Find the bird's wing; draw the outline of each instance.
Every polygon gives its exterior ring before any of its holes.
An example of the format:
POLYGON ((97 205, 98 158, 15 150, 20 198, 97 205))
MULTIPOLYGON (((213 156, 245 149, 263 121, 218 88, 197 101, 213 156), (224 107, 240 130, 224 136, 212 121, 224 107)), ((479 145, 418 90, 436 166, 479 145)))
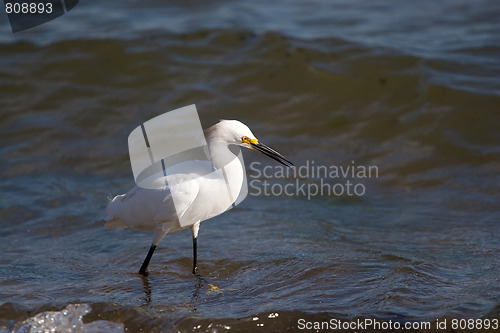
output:
MULTIPOLYGON (((188 209, 200 193, 199 182, 200 177, 209 172, 211 164, 206 161, 191 161, 176 165, 177 169, 167 170, 172 172, 168 177, 164 176, 152 175, 151 178, 146 180, 147 188, 136 186, 126 194, 116 196, 108 205, 106 209, 106 227, 111 228, 135 228, 143 230, 152 230, 160 224, 168 222, 176 224, 178 220, 181 220, 188 209)), ((194 221, 188 221, 191 225, 194 221)))
POLYGON ((154 220, 159 222, 168 220, 175 216, 180 220, 187 210, 191 205, 198 195, 199 191, 199 185, 197 181, 193 180, 189 180, 176 184, 172 184, 169 186, 170 194, 164 198, 162 207, 155 216, 154 220))

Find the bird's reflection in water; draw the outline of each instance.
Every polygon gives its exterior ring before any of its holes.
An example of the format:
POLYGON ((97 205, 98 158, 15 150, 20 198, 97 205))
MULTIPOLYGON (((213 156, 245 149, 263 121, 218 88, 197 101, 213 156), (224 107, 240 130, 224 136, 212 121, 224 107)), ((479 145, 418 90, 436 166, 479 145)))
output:
POLYGON ((199 302, 200 295, 200 291, 202 290, 206 283, 206 281, 203 276, 199 275, 201 274, 196 274, 197 281, 193 290, 193 294, 190 301, 190 305, 192 306, 191 312, 193 312, 193 313, 197 312, 197 305, 199 302))
MULTIPOLYGON (((201 291, 207 288, 207 293, 218 292, 220 291, 220 288, 209 282, 200 274, 196 274, 196 283, 195 283, 192 296, 187 306, 191 308, 191 312, 195 313, 197 310, 197 305, 202 294, 201 291)), ((145 305, 149 306, 152 302, 152 291, 150 282, 149 277, 141 274, 139 274, 143 284, 144 295, 143 300, 145 305)))
POLYGON ((151 303, 151 298, 152 294, 151 287, 149 281, 148 276, 142 275, 140 274, 141 279, 142 279, 144 290, 144 295, 145 293, 144 300, 145 305, 150 305, 151 303))

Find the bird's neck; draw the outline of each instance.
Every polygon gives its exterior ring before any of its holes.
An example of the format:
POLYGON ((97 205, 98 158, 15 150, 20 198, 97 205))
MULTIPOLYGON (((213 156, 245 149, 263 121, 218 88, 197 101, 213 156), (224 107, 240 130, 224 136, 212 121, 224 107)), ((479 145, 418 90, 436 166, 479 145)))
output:
POLYGON ((237 157, 229 148, 227 143, 219 141, 214 140, 210 140, 206 143, 208 144, 208 151, 212 162, 216 170, 223 168, 232 162, 237 157))
POLYGON ((232 162, 237 156, 229 149, 227 139, 223 137, 220 130, 218 130, 220 123, 212 126, 204 131, 205 140, 206 140, 208 148, 208 154, 216 170, 218 170, 226 166, 232 162))
POLYGON ((218 172, 213 172, 223 178, 224 178, 224 182, 218 184, 222 184, 222 188, 220 190, 229 194, 229 200, 224 207, 224 211, 232 204, 237 201, 240 196, 242 189, 245 185, 245 173, 242 159, 241 158, 241 152, 233 153, 229 147, 227 141, 217 135, 216 131, 205 131, 205 135, 208 148, 208 153, 214 167, 218 172))

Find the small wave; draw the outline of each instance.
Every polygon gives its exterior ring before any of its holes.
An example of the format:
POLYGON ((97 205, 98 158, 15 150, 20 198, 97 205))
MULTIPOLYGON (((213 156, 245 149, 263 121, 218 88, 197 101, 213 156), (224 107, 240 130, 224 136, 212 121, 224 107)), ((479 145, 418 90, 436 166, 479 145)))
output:
MULTIPOLYGON (((94 321, 89 323, 83 323, 82 318, 87 314, 91 312, 91 307, 87 304, 71 304, 61 311, 51 311, 40 313, 20 323, 12 332, 23 333, 43 333, 47 332, 68 333, 119 333, 124 332, 124 324, 103 320, 94 321)), ((9 331, 0 331, 0 333, 6 333, 9 331)))

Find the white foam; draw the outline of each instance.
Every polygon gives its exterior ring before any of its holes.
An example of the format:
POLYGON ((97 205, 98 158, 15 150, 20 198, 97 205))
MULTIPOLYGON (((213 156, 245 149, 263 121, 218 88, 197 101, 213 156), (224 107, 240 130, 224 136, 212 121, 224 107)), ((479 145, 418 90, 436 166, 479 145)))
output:
POLYGON ((47 333, 51 332, 58 333, 120 333, 124 332, 124 327, 123 323, 119 323, 103 320, 96 321, 89 323, 83 323, 82 318, 87 314, 91 312, 91 307, 87 304, 71 304, 61 311, 51 311, 38 314, 24 321, 11 332, 24 333, 47 333))

